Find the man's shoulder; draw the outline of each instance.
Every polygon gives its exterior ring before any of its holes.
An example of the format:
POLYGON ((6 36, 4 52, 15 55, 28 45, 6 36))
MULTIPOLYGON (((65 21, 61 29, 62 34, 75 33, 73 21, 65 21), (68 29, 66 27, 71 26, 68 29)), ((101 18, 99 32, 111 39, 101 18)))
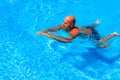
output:
POLYGON ((77 27, 73 28, 70 32, 70 34, 74 34, 77 35, 80 31, 81 30, 77 27))
POLYGON ((80 30, 80 27, 76 27, 76 26, 71 30, 80 30))

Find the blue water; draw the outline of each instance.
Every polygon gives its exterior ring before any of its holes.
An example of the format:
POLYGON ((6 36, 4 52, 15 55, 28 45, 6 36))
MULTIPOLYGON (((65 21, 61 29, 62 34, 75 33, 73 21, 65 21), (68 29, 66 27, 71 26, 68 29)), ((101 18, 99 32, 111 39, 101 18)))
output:
MULTIPOLYGON (((102 49, 96 48, 90 41, 78 39, 78 38, 74 39, 71 43, 61 43, 54 40, 41 35, 35 35, 36 31, 43 30, 57 25, 63 23, 64 16, 70 15, 74 15, 77 21, 76 24, 78 26, 91 24, 97 19, 101 19, 101 24, 96 27, 99 33, 104 36, 109 35, 111 32, 116 31, 120 33, 119 24, 120 26, 120 5, 119 7, 120 0, 114 0, 110 1, 106 0, 64 0, 22 0, 0 0, 0 80, 119 80, 120 78, 120 37, 115 37, 110 40, 111 44, 108 48, 102 49)), ((65 33, 60 33, 61 36, 65 33)))

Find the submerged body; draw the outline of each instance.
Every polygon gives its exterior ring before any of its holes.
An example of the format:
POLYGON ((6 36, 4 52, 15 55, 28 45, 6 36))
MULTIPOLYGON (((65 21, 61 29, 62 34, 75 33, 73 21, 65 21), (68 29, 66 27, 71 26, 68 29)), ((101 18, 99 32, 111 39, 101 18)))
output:
POLYGON ((94 39, 96 43, 96 47, 103 48, 104 48, 110 45, 110 43, 105 43, 105 42, 114 36, 118 36, 120 35, 116 32, 113 32, 113 33, 104 38, 101 38, 101 37, 97 31, 95 30, 95 26, 99 24, 101 22, 98 20, 97 19, 95 23, 85 27, 76 27, 75 24, 75 20, 74 16, 68 16, 64 19, 64 23, 60 25, 53 28, 49 28, 49 29, 42 31, 36 33, 38 34, 42 34, 50 38, 52 38, 56 40, 62 42, 66 42, 64 43, 69 42, 73 39, 78 36, 84 37, 89 36, 92 41, 94 39), (62 29, 70 34, 69 35, 67 38, 64 38, 64 37, 53 34, 51 32, 59 30, 62 29))

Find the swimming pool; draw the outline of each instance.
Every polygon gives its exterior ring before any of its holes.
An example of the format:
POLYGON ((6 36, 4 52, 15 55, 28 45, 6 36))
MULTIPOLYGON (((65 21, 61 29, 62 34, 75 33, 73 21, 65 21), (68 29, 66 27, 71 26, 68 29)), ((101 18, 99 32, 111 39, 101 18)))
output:
MULTIPOLYGON (((76 25, 87 25, 93 23, 97 19, 101 19, 101 24, 95 28, 101 33, 101 34, 105 36, 109 34, 114 31, 120 32, 119 26, 120 16, 120 9, 119 5, 120 1, 118 0, 111 1, 103 0, 91 0, 93 1, 87 0, 46 0, 48 1, 42 0, 0 0, 0 80, 119 80, 120 78, 120 46, 119 48, 120 42, 120 38, 118 37, 111 39, 112 43, 110 47, 104 49, 100 49, 96 48, 88 41, 79 40, 78 38, 73 40, 71 43, 61 43, 54 40, 41 35, 39 36, 35 34, 37 31, 52 27, 62 23, 65 16, 70 15, 74 15, 77 21, 76 25)), ((65 33, 61 33, 61 35, 65 33)))

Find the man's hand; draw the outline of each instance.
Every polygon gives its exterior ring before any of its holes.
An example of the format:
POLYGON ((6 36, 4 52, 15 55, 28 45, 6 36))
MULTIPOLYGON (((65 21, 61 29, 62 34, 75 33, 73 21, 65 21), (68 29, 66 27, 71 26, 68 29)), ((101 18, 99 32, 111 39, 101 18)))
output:
POLYGON ((36 34, 42 34, 42 32, 36 32, 36 34))
POLYGON ((50 38, 54 38, 56 35, 46 31, 47 30, 44 31, 36 32, 36 34, 40 34, 46 36, 50 38))
POLYGON ((95 23, 98 24, 102 23, 101 22, 98 18, 95 23))
POLYGON ((47 32, 45 29, 44 31, 36 32, 36 34, 43 34, 47 32))
POLYGON ((50 38, 56 37, 55 36, 46 32, 47 33, 41 33, 44 35, 50 38))

